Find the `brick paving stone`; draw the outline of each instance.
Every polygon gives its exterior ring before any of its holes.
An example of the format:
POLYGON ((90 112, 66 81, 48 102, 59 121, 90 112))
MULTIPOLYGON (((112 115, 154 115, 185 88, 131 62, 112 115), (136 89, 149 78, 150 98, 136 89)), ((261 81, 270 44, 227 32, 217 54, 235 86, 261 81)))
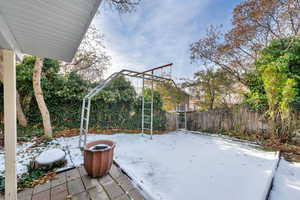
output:
POLYGON ((145 199, 141 194, 141 192, 137 191, 139 190, 135 188, 135 189, 132 190, 128 192, 130 197, 134 200, 145 200, 145 199))
POLYGON ((108 196, 102 187, 103 186, 98 185, 98 186, 92 188, 88 190, 87 191, 89 195, 92 200, 109 200, 109 197, 108 196))
POLYGON ((103 185, 109 184, 113 182, 114 182, 112 178, 110 177, 112 176, 106 175, 102 177, 99 179, 99 182, 103 185))
POLYGON ((62 184, 51 188, 51 197, 63 192, 67 191, 67 187, 66 183, 64 183, 62 184))
POLYGON ((120 168, 113 164, 110 170, 110 172, 109 172, 112 177, 116 179, 120 176, 121 176, 122 172, 121 172, 120 168))
POLYGON ((83 182, 86 189, 89 189, 98 185, 99 185, 99 184, 98 180, 90 177, 86 175, 85 175, 81 177, 83 182))
POLYGON ((67 181, 71 181, 71 180, 79 178, 80 176, 79 170, 76 168, 71 170, 70 170, 66 172, 66 177, 67 181))
POLYGON ((39 193, 43 191, 49 190, 50 188, 50 181, 47 182, 43 184, 37 185, 34 189, 33 194, 39 193))
POLYGON ((31 200, 31 194, 32 196, 32 200, 50 200, 64 200, 69 199, 88 200, 143 200, 145 199, 131 181, 129 177, 122 172, 117 166, 113 165, 113 167, 110 172, 111 175, 107 175, 99 179, 91 178, 87 175, 85 170, 82 166, 76 169, 75 169, 57 174, 54 179, 50 182, 36 186, 34 189, 27 189, 19 193, 18 194, 18 199, 23 200, 31 200))
POLYGON ((62 185, 61 184, 66 182, 66 172, 63 172, 58 174, 53 178, 55 179, 51 180, 51 187, 54 187, 58 185, 62 185))
POLYGON ((116 200, 132 200, 125 194, 123 195, 122 196, 115 199, 116 200))
POLYGON ((52 194, 51 195, 51 200, 66 200, 68 195, 68 192, 66 191, 61 191, 63 192, 52 194))
POLYGON ((122 174, 117 180, 118 182, 125 191, 129 191, 135 188, 135 187, 132 183, 130 179, 125 175, 122 174))
POLYGON ((77 178, 77 179, 72 180, 68 182, 67 181, 67 186, 69 193, 70 194, 72 195, 83 192, 84 191, 85 191, 84 185, 83 184, 81 178, 77 178))
POLYGON ((45 190, 47 191, 40 192, 36 194, 35 193, 32 197, 32 200, 50 200, 50 190, 45 190))
POLYGON ((111 182, 111 183, 103 185, 104 187, 104 188, 108 194, 111 199, 115 199, 115 198, 119 197, 124 194, 124 192, 119 185, 115 182, 111 182))
POLYGON ((71 199, 74 200, 89 200, 89 196, 88 196, 87 192, 83 192, 72 196, 71 199))
POLYGON ((87 175, 87 172, 85 168, 83 167, 85 166, 81 166, 78 168, 81 175, 82 176, 87 175))
POLYGON ((17 198, 20 200, 31 200, 32 196, 33 190, 32 188, 27 188, 29 189, 24 189, 24 190, 17 194, 17 198))

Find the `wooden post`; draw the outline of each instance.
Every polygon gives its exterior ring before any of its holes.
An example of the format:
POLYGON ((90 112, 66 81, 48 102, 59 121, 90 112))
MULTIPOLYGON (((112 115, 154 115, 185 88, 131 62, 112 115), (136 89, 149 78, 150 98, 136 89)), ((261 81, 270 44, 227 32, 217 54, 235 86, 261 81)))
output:
POLYGON ((2 50, 2 62, 4 69, 4 77, 3 81, 4 89, 4 126, 5 144, 4 142, 5 148, 5 200, 17 200, 17 187, 16 164, 16 140, 17 136, 16 123, 17 118, 16 117, 16 69, 15 52, 11 50, 2 50))

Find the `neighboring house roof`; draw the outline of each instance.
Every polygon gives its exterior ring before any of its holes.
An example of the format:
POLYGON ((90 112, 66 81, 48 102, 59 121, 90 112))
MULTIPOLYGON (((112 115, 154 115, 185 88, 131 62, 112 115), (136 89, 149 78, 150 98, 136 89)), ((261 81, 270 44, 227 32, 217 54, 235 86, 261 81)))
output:
POLYGON ((5 49, 11 49, 15 50, 17 54, 28 54, 44 58, 51 58, 68 62, 71 61, 87 30, 102 0, 0 0, 0 48, 5 49))

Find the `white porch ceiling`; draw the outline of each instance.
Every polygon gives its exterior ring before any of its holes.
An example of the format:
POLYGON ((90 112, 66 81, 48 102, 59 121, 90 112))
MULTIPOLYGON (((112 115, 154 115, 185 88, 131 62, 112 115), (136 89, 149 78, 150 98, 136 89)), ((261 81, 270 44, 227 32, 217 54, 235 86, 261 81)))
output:
POLYGON ((75 54, 80 43, 96 12, 102 0, 0 0, 0 48, 7 49, 13 49, 17 52, 38 56, 42 58, 50 58, 70 62, 75 54))

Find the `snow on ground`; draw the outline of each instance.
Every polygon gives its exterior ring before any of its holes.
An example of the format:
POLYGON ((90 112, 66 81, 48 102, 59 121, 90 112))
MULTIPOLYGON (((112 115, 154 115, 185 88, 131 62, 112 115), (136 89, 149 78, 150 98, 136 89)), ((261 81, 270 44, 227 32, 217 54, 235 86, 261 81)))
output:
POLYGON ((270 200, 299 200, 300 198, 300 163, 292 163, 288 162, 283 159, 281 159, 279 167, 278 167, 274 181, 272 190, 270 196, 270 200))
MULTIPOLYGON (((115 151, 115 159, 120 165, 153 199, 160 200, 177 200, 188 199, 192 200, 205 199, 217 200, 221 199, 228 200, 255 200, 264 199, 276 164, 277 158, 277 154, 273 152, 267 152, 259 150, 253 145, 229 140, 223 138, 200 134, 195 134, 188 132, 173 132, 173 133, 162 135, 154 135, 151 141, 148 136, 141 137, 141 135, 131 134, 100 135, 92 134, 88 136, 88 141, 103 139, 110 139, 116 141, 117 145, 115 151)), ((29 162, 43 151, 55 148, 63 148, 67 153, 68 167, 81 164, 83 161, 82 154, 78 147, 78 136, 67 138, 58 138, 52 141, 48 146, 36 147, 34 141, 17 145, 18 175, 26 172, 29 162)), ((274 187, 270 196, 271 200, 299 199, 300 193, 300 163, 296 164, 292 164, 282 159, 279 166, 274 183, 274 187)), ((2 149, 0 152, 0 175, 3 174, 4 166, 4 155, 2 149)))
MULTIPOLYGON (((220 200, 218 199, 231 200, 257 200, 265 198, 273 170, 276 166, 277 154, 273 152, 266 152, 256 149, 249 145, 220 138, 197 134, 178 132, 162 135, 155 135, 151 141, 147 136, 143 137, 139 135, 126 134, 106 135, 88 135, 88 141, 100 139, 110 139, 117 142, 115 158, 120 165, 153 199, 174 200, 191 199, 189 200, 205 199, 220 200)), ((78 137, 67 138, 74 163, 77 164, 82 163, 82 159, 81 154, 77 147, 78 143, 78 137)), ((58 139, 60 144, 64 142, 62 139, 58 139)))
MULTIPOLYGON (((17 172, 18 176, 22 175, 22 174, 27 172, 27 167, 29 164, 31 160, 37 156, 42 152, 46 150, 51 149, 57 146, 60 146, 60 144, 57 144, 55 140, 48 145, 49 146, 44 146, 34 147, 36 143, 34 139, 32 142, 26 142, 18 143, 17 146, 17 172)), ((5 157, 3 149, 1 150, 0 151, 0 175, 2 175, 4 174, 5 166, 5 157)))
MULTIPOLYGON (((27 172, 27 168, 26 166, 30 161, 31 158, 27 154, 28 149, 30 149, 30 147, 35 143, 29 142, 25 143, 19 143, 17 146, 17 161, 18 159, 17 166, 17 173, 20 174, 27 172)), ((4 152, 2 149, 0 152, 0 175, 3 175, 5 168, 5 157, 4 152)))

